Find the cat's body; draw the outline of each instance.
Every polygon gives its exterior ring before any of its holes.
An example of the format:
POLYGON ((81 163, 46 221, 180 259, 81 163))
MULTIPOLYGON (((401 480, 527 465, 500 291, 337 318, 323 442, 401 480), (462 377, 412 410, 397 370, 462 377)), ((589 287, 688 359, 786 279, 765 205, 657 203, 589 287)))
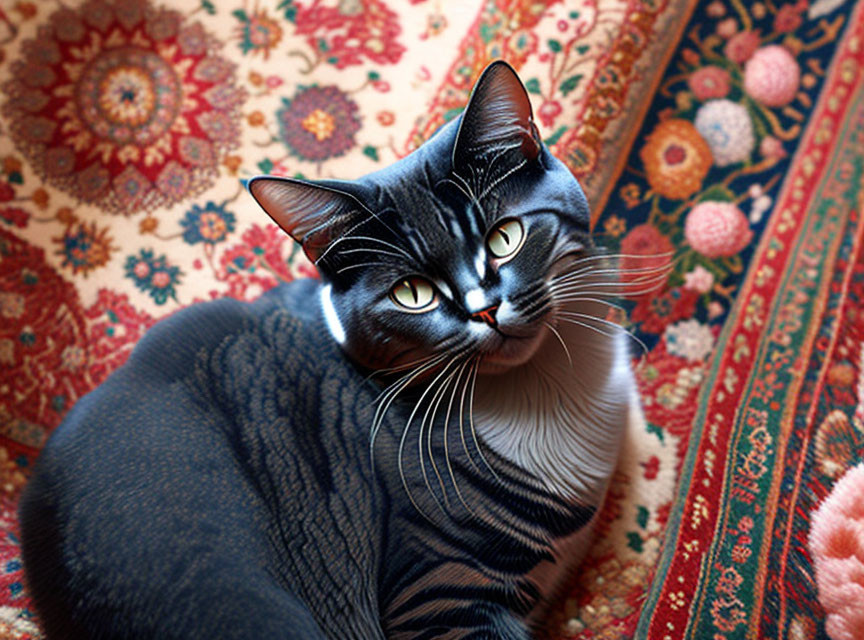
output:
MULTIPOLYGON (((250 304, 222 300, 186 309, 151 329, 122 368, 76 406, 47 444, 21 505, 23 552, 31 592, 50 639, 61 638, 527 638, 584 553, 591 521, 611 477, 628 416, 637 409, 627 350, 620 332, 599 331, 583 318, 603 316, 596 279, 573 288, 567 264, 593 265, 581 252, 587 213, 579 187, 539 143, 521 102, 507 129, 466 139, 453 124, 405 161, 351 185, 330 182, 322 189, 269 179, 250 190, 318 263, 326 280, 290 282, 250 304), (454 168, 486 176, 451 187, 450 149, 454 168), (384 264, 423 252, 428 261, 410 268, 384 264), (404 221, 409 201, 428 217, 404 221), (551 304, 558 316, 584 319, 550 325, 551 304), (376 371, 390 387, 369 379, 376 371), (504 140, 489 156, 486 145, 504 140), (461 212, 463 194, 473 202, 461 212)), ((484 132, 483 112, 515 98, 512 80, 498 67, 488 83, 493 96, 462 118, 484 132)))

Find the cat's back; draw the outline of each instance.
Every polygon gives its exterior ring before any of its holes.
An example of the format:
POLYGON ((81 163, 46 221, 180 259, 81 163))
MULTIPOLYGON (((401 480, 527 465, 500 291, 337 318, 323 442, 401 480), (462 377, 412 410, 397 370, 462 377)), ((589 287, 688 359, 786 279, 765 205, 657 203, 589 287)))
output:
MULTIPOLYGON (((22 552, 34 601, 50 637, 236 637, 272 637, 281 637, 275 626, 306 586, 295 581, 295 555, 290 543, 317 535, 333 539, 333 532, 321 529, 329 492, 340 490, 327 466, 354 455, 355 444, 320 431, 338 431, 338 419, 327 419, 326 387, 355 376, 321 326, 317 304, 318 282, 297 281, 273 290, 254 303, 223 300, 194 305, 155 325, 136 347, 126 364, 77 404, 46 444, 21 502, 22 552), (243 606, 272 611, 272 619, 245 616, 243 606), (229 608, 214 615, 214 602, 229 608)), ((362 478, 352 477, 354 497, 369 503, 362 478)), ((311 618, 307 637, 317 637, 311 618)), ((371 564, 373 549, 365 549, 365 560, 371 564)), ((334 576, 345 581, 357 576, 334 576)))

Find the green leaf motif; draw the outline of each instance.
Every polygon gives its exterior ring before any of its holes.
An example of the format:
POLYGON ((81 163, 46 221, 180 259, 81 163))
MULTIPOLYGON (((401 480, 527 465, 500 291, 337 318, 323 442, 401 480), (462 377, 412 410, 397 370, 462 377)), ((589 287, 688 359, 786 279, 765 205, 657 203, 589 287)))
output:
POLYGON ((575 49, 578 54, 583 55, 590 49, 590 45, 582 44, 584 45, 579 45, 575 47, 575 49))
POLYGON ((367 156, 373 160, 378 163, 379 159, 378 149, 370 145, 368 145, 363 148, 363 154, 367 156))
POLYGON ((643 529, 645 529, 647 525, 649 517, 649 512, 647 508, 643 506, 639 506, 637 512, 636 523, 643 529))
POLYGON ((529 93, 536 94, 540 94, 541 92, 538 78, 532 78, 525 82, 526 89, 529 93))
POLYGON ((729 202, 733 202, 735 199, 735 194, 727 187, 721 184, 719 184, 711 187, 702 192, 697 198, 698 202, 710 201, 729 202))
POLYGON ((583 74, 578 74, 568 78, 561 84, 560 89, 562 94, 566 96, 575 89, 576 89, 583 78, 583 74))
POLYGON ((249 22, 249 18, 244 9, 237 9, 232 12, 232 15, 239 20, 243 22, 249 22))
POLYGON ((628 546, 635 551, 639 553, 643 551, 644 547, 644 543, 641 537, 638 533, 634 532, 628 532, 627 535, 628 542, 628 546))
POLYGON ((553 39, 549 39, 547 42, 549 49, 555 53, 558 53, 562 51, 562 47, 561 43, 557 40, 553 39))
POLYGON ((551 146, 555 144, 568 129, 569 128, 565 126, 560 126, 554 133, 544 140, 544 145, 551 146))
POLYGON ((655 424, 647 423, 647 432, 655 434, 661 442, 665 442, 665 437, 663 432, 661 428, 655 424))
POLYGON ((202 0, 201 7, 210 15, 216 15, 216 9, 213 3, 208 0, 202 0))
POLYGON ((265 158, 264 160, 260 161, 257 165, 261 172, 265 174, 269 174, 272 170, 275 164, 270 160, 265 158))

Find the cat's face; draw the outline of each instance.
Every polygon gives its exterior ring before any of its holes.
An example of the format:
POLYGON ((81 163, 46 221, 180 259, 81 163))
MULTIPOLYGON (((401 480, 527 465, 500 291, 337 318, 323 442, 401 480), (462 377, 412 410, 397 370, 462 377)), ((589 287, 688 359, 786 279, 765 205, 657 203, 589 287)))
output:
POLYGON ((501 372, 530 360, 543 339, 555 338, 548 317, 556 302, 549 284, 589 248, 587 204, 582 191, 567 169, 544 148, 533 125, 528 97, 511 68, 499 63, 489 68, 479 83, 464 114, 439 132, 419 150, 388 168, 352 182, 327 181, 314 184, 266 177, 251 180, 250 191, 279 224, 301 242, 327 283, 320 302, 331 333, 355 362, 372 369, 433 370, 451 362, 477 367, 481 373, 501 372))

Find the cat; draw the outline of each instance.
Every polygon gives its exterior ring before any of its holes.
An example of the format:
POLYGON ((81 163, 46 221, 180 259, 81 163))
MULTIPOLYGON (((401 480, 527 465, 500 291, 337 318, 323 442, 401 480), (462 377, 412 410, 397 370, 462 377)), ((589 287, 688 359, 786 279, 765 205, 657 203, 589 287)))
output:
POLYGON ((550 154, 533 122, 529 98, 514 69, 501 60, 485 69, 465 110, 411 155, 355 181, 254 177, 247 186, 254 199, 303 249, 322 277, 282 284, 251 304, 226 299, 190 306, 151 328, 125 364, 75 406, 46 444, 19 504, 22 552, 30 593, 47 638, 441 639, 472 638, 524 640, 534 635, 584 554, 628 424, 640 412, 626 337, 604 318, 616 279, 590 238, 588 201, 565 165, 550 154))

